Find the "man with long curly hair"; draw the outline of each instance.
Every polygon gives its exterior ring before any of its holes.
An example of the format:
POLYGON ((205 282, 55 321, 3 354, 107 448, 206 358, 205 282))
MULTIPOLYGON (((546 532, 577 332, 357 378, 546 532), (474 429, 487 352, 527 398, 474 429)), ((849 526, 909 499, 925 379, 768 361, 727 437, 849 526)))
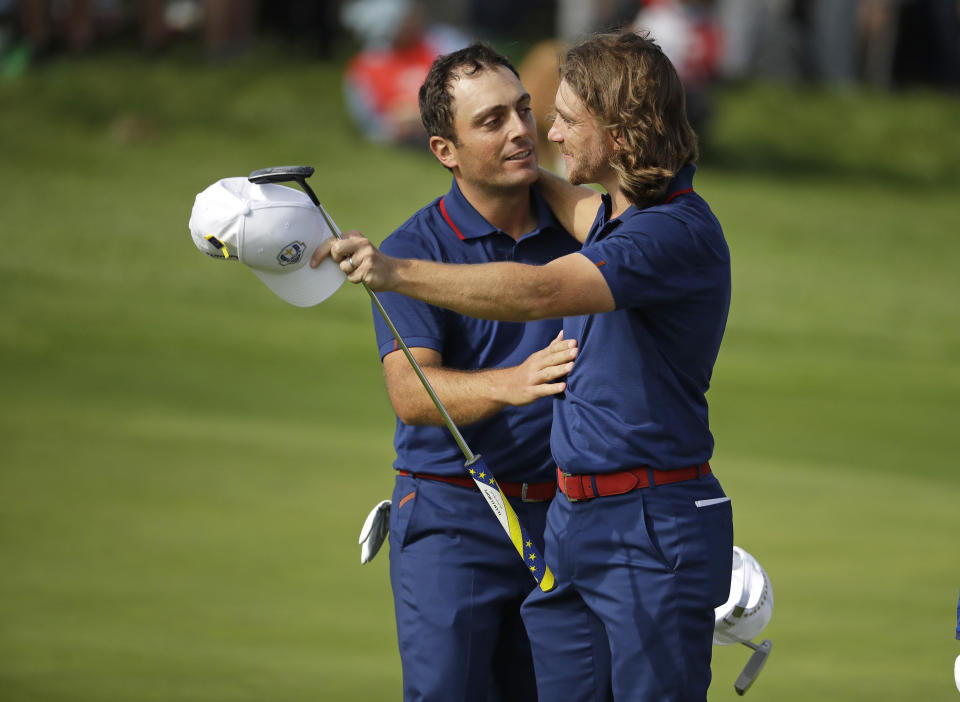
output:
POLYGON ((730 254, 718 221, 693 187, 697 142, 686 116, 683 87, 672 64, 653 41, 633 33, 595 36, 567 52, 562 61, 550 139, 558 145, 570 183, 541 171, 540 185, 559 219, 584 244, 582 250, 537 267, 509 262, 467 266, 387 258, 355 231, 343 241, 322 245, 313 258, 317 264, 329 252, 353 282, 364 281, 376 290, 391 290, 475 317, 517 321, 564 316, 564 338, 577 340, 579 352, 563 394, 555 401, 551 440, 561 493, 548 510, 544 555, 558 582, 552 592, 533 591, 521 610, 533 646, 539 700, 705 700, 709 682, 714 608, 726 601, 730 585, 733 537, 731 505, 710 466, 714 443, 708 424, 707 391, 725 327, 730 299, 730 254), (598 183, 607 191, 603 196, 579 183, 598 183))

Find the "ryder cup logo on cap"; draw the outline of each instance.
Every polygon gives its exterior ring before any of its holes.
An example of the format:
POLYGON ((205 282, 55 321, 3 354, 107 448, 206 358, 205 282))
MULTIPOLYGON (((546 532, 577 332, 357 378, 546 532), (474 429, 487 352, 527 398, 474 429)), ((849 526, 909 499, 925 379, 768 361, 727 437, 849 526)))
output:
POLYGON ((333 235, 321 213, 305 193, 293 188, 275 184, 255 184, 242 177, 221 179, 197 195, 189 222, 191 236, 198 249, 212 257, 226 260, 235 259, 247 265, 262 282, 281 298, 294 305, 302 307, 316 305, 334 293, 346 279, 335 262, 328 258, 315 269, 309 266, 310 257, 321 242, 333 235))

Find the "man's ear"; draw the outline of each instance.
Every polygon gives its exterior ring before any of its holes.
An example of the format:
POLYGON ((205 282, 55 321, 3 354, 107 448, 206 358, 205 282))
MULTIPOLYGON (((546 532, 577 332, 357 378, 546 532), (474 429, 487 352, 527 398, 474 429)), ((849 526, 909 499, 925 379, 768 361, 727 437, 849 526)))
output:
POLYGON ((614 130, 606 133, 606 136, 608 140, 608 144, 612 149, 614 151, 624 150, 625 146, 620 130, 614 130))
POLYGON ((455 145, 448 139, 436 135, 429 138, 429 147, 431 151, 441 164, 450 169, 452 169, 458 165, 455 145))

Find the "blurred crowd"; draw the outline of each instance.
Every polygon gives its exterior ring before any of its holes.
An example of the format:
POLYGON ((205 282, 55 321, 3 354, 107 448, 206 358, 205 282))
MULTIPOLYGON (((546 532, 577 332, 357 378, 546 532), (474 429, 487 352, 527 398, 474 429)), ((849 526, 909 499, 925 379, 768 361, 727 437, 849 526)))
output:
POLYGON ((884 87, 898 82, 924 82, 955 87, 960 83, 960 0, 591 0, 421 0, 415 3, 407 0, 0 0, 0 46, 21 40, 36 56, 65 52, 83 52, 119 34, 137 33, 145 50, 159 49, 182 34, 201 35, 213 56, 240 54, 260 31, 296 35, 326 54, 334 44, 382 42, 389 31, 398 33, 408 6, 417 5, 423 22, 455 29, 468 38, 537 40, 552 37, 568 43, 589 32, 638 24, 653 30, 657 40, 699 77, 713 72, 728 80, 764 76, 820 80, 836 84, 862 82, 884 87))
POLYGON ((347 0, 341 6, 340 21, 362 45, 345 70, 347 102, 359 127, 371 140, 413 142, 419 135, 415 92, 426 73, 432 56, 460 48, 472 38, 494 40, 505 37, 535 40, 518 65, 541 128, 541 154, 553 153, 546 141, 546 120, 557 86, 557 57, 565 47, 588 33, 628 27, 652 35, 675 64, 686 88, 689 116, 698 133, 707 131, 715 89, 726 83, 757 78, 815 82, 840 87, 862 84, 884 89, 900 84, 922 83, 960 89, 960 0, 593 0, 531 1, 520 6, 505 0, 422 2, 411 0, 347 0))
POLYGON ((215 60, 228 60, 242 55, 260 34, 267 32, 310 45, 323 55, 328 55, 342 31, 338 18, 339 3, 313 0, 0 0, 0 55, 19 49, 30 63, 38 63, 54 56, 84 54, 119 41, 128 42, 132 36, 145 52, 158 52, 180 40, 201 37, 208 55, 215 60))
POLYGON ((306 47, 320 57, 350 52, 344 75, 345 98, 358 127, 369 138, 380 141, 415 141, 418 133, 416 91, 434 57, 479 38, 496 43, 508 40, 526 51, 519 68, 536 104, 555 87, 556 58, 562 48, 588 33, 629 27, 652 35, 676 65, 687 88, 691 120, 702 125, 709 117, 712 90, 723 83, 759 78, 814 82, 837 86, 866 85, 881 89, 919 83, 954 90, 960 87, 960 0, 591 0, 371 0, 0 0, 0 74, 8 76, 54 56, 88 52, 118 37, 135 37, 143 51, 156 52, 185 37, 201 39, 212 60, 228 60, 240 55, 261 35, 272 34, 306 47))
POLYGON ((881 88, 910 81, 957 87, 960 83, 960 2, 956 0, 643 0, 582 3, 572 0, 558 0, 558 36, 567 40, 598 28, 632 21, 635 26, 649 28, 677 66, 700 79, 709 73, 726 80, 765 77, 819 81, 837 85, 867 83, 881 88))

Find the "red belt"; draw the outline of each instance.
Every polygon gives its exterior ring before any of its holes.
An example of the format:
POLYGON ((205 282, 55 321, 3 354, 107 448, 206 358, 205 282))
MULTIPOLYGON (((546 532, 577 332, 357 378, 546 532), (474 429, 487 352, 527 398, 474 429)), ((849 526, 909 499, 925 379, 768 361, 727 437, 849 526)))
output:
POLYGON ((695 466, 671 470, 659 470, 645 467, 607 474, 594 474, 572 475, 565 473, 559 468, 557 470, 559 488, 570 501, 587 500, 600 497, 624 494, 634 490, 665 484, 681 482, 694 479, 712 472, 708 462, 695 466))
MULTIPOLYGON (((519 498, 526 502, 549 501, 556 495, 557 482, 531 483, 521 483, 496 481, 500 488, 507 497, 519 498)), ((431 474, 413 473, 403 470, 398 470, 398 475, 447 483, 473 489, 478 489, 474 480, 466 476, 460 477, 435 475, 431 474)))

